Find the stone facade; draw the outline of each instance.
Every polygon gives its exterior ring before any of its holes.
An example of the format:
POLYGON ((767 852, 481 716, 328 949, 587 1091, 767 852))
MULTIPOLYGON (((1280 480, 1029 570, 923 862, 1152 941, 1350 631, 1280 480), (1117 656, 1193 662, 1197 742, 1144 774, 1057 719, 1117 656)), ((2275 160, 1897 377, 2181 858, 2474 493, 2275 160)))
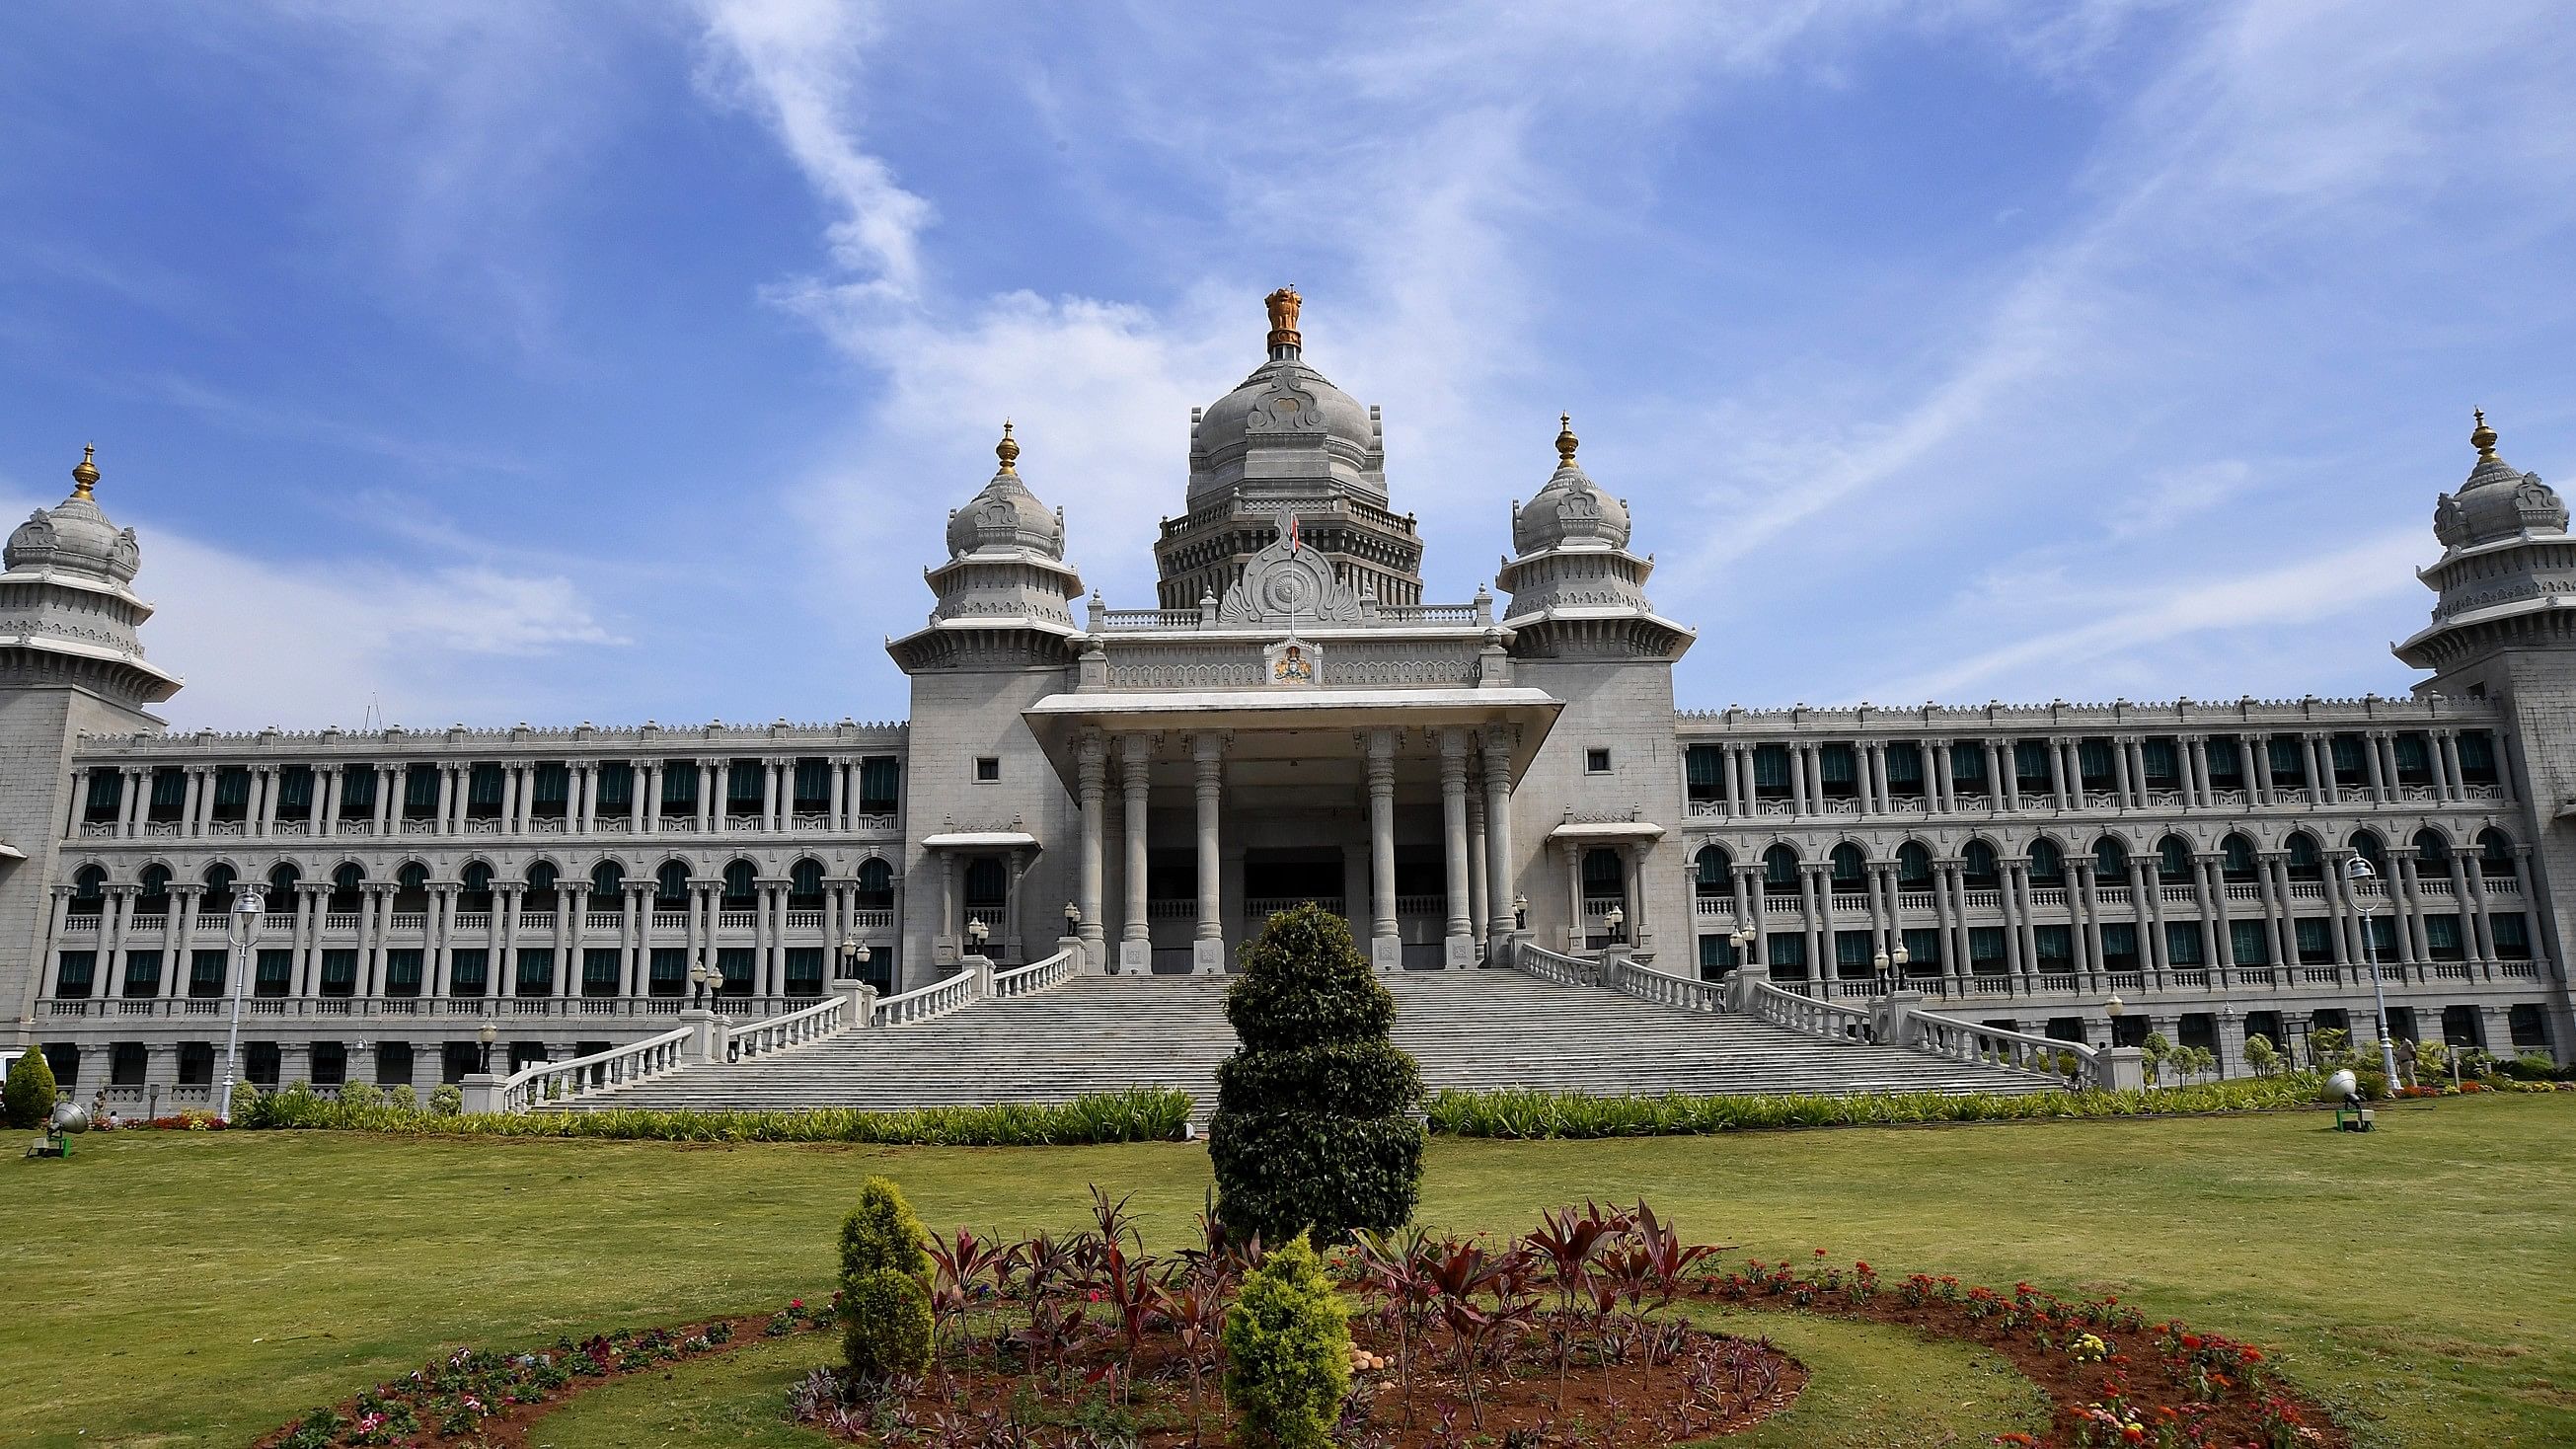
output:
POLYGON ((472 1070, 490 1025, 508 1062, 571 1055, 668 1031, 712 970, 732 1018, 782 1015, 855 976, 895 994, 1079 940, 1088 971, 1219 972, 1272 908, 1310 898, 1342 911, 1383 969, 1468 969, 1512 933, 1577 955, 1618 945, 1682 974, 1747 972, 1822 999, 1917 989, 1980 1021, 2108 1044, 2156 1030, 2237 1063, 2251 1033, 2287 1046, 2326 1024, 2370 1031, 2374 959, 2399 1034, 2567 1054, 2565 887, 2576 875, 2560 803, 2576 797, 2576 546, 2554 492, 2501 462, 2481 418, 2471 479, 2439 502, 2434 620, 2398 653, 2430 675, 2411 698, 1677 711, 1671 671, 1695 635, 1654 610, 1629 508, 1585 473, 1568 423, 1552 471, 1513 516, 1514 554, 1472 601, 1424 604, 1411 519, 1391 513, 1378 420, 1304 364, 1293 294, 1274 294, 1267 362, 1193 425, 1187 514, 1164 527, 1160 607, 1119 611, 1083 589, 1061 513, 1039 501, 1006 428, 993 478, 951 517, 924 625, 888 646, 912 682, 908 722, 171 734, 149 710, 179 685, 143 658, 138 542, 99 511, 86 458, 73 496, 11 537, 0 603, 0 999, 82 1095, 161 1112, 213 1100, 238 992, 245 1076, 426 1085, 472 1070), (256 886, 266 906, 236 945, 231 910, 256 886))

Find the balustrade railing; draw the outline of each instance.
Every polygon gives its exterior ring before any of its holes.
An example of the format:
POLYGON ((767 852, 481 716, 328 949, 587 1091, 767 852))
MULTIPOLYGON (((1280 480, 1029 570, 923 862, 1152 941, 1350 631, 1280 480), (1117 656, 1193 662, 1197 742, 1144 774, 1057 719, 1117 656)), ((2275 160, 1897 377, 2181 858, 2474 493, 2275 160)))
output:
POLYGON ((1063 949, 1047 957, 1010 971, 996 973, 992 979, 992 995, 997 998, 1012 998, 1030 995, 1049 989, 1071 978, 1078 954, 1070 949, 1063 949))
POLYGON ((2071 1078, 2081 1085, 2105 1085, 2100 1050, 2082 1043, 2070 1042, 1975 1023, 1918 1009, 1906 1012, 1902 1033, 1909 1039, 1901 1044, 1953 1060, 1999 1066, 2040 1075, 2071 1078), (2062 1070, 2070 1062, 2074 1070, 2062 1070))
POLYGON ((535 1063, 504 1078, 497 1086, 498 1105, 503 1112, 522 1112, 541 1104, 558 1102, 663 1075, 685 1066, 686 1049, 695 1031, 683 1026, 650 1038, 559 1063, 535 1063))
POLYGON ((1789 991, 1771 982, 1739 973, 1729 979, 1733 987, 1730 1003, 1733 1009, 1806 1034, 1838 1040, 1866 1040, 1871 1032, 1875 1011, 1871 1007, 1846 1005, 1789 991))
POLYGON ((876 1003, 873 1024, 879 1026, 900 1026, 937 1017, 962 1008, 981 998, 982 975, 972 970, 967 970, 904 993, 883 998, 876 1003))
POLYGON ((746 1059, 798 1045, 838 1032, 848 1023, 848 998, 833 994, 795 1011, 762 1020, 749 1026, 730 1029, 727 1055, 734 1060, 746 1059))
POLYGON ((1716 1012, 1724 1009, 1723 989, 1718 983, 1677 976, 1640 963, 1624 953, 1615 953, 1601 962, 1600 983, 1607 988, 1649 1002, 1695 1011, 1716 1012))

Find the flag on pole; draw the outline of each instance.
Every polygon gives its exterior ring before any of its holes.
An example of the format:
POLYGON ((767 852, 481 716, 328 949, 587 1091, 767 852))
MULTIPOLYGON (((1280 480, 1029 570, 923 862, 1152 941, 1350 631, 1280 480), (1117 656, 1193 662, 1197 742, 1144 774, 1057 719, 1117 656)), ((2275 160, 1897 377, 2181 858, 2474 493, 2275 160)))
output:
POLYGON ((1288 541, 1293 555, 1301 549, 1298 518, 1292 511, 1289 516, 1288 541))

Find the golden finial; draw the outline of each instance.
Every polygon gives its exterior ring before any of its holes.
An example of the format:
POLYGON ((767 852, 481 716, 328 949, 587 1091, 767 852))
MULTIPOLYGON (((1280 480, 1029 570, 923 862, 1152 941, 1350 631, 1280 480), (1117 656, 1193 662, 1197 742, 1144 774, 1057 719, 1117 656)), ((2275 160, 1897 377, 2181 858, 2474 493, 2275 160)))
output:
POLYGON ((1293 283, 1269 293, 1264 299, 1270 322, 1268 345, 1274 348, 1282 346, 1297 347, 1302 343, 1298 326, 1302 300, 1293 283))
POLYGON ((2495 461, 2497 456, 2494 449, 2499 437, 2487 424, 2482 408, 2472 410, 2476 426, 2469 440, 2478 449, 2480 461, 2495 461))
POLYGON ((1020 453, 1020 447, 1012 437, 1012 423, 1007 418, 1003 425, 1002 436, 995 449, 1000 465, 999 471, 1006 474, 1015 474, 1015 461, 1020 453))
POLYGON ((1554 441, 1559 457, 1559 468, 1575 467, 1575 456, 1580 442, 1572 432, 1570 425, 1570 414, 1560 413, 1560 432, 1554 441))
POLYGON ((94 445, 84 445, 84 459, 71 471, 76 485, 73 496, 83 499, 91 498, 94 485, 101 476, 94 464, 94 445))

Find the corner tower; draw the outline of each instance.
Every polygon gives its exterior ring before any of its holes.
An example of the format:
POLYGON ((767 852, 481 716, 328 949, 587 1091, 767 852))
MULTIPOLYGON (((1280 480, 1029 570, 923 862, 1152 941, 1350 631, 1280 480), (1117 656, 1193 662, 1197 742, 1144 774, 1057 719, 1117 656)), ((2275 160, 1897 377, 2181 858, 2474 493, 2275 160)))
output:
POLYGON ((1231 392, 1193 415, 1186 515, 1163 520, 1156 547, 1159 607, 1182 610, 1227 593, 1253 555, 1283 535, 1293 514, 1301 544, 1330 562, 1339 581, 1386 604, 1416 605, 1422 600, 1421 542, 1412 517, 1389 509, 1379 413, 1334 386, 1303 360, 1299 294, 1290 286, 1265 297, 1270 323, 1267 360, 1231 392))
MULTIPOLYGON (((41 940, 59 855, 53 844, 67 828, 75 790, 87 787, 72 776, 72 751, 79 734, 157 732, 163 723, 146 709, 176 693, 181 681, 146 661, 137 632, 153 608, 129 590, 141 562, 135 532, 114 526, 94 500, 100 474, 90 448, 72 472, 74 491, 56 508, 37 510, 9 536, 0 567, 0 1000, 14 1019, 13 1036, 23 1041, 29 1028, 38 964, 30 955, 41 940)), ((143 775, 101 777, 122 812, 131 815, 143 775)))

